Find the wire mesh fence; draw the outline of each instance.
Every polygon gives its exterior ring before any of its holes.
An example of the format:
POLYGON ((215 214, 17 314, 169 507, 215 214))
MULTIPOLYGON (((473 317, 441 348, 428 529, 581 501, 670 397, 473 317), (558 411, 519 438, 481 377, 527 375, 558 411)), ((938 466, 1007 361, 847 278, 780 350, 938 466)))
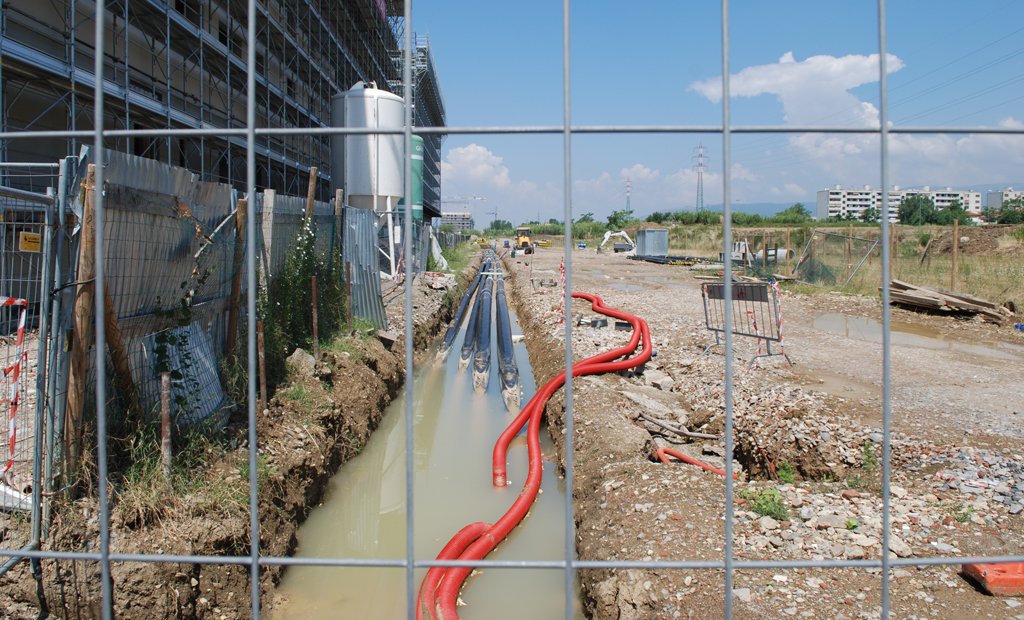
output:
POLYGON ((864 263, 876 248, 879 241, 818 230, 814 230, 795 266, 794 276, 804 282, 830 289, 844 289, 857 274, 864 263))
MULTIPOLYGON (((566 619, 573 618, 572 594, 575 572, 581 569, 663 569, 686 568, 723 571, 725 595, 722 604, 725 618, 733 618, 732 590, 736 568, 763 569, 815 567, 819 568, 850 567, 879 569, 882 592, 878 613, 883 619, 890 616, 890 568, 897 565, 959 563, 963 558, 891 559, 890 555, 891 375, 889 332, 889 280, 882 279, 882 308, 885 333, 883 341, 882 456, 882 539, 879 559, 859 561, 741 561, 736 558, 732 526, 734 490, 732 478, 733 435, 726 432, 725 460, 726 466, 724 513, 725 539, 721 559, 687 562, 630 562, 603 560, 583 562, 575 559, 573 501, 573 429, 572 372, 566 379, 565 455, 567 492, 565 517, 566 541, 564 559, 556 561, 473 561, 476 566, 507 566, 511 568, 560 570, 564 572, 566 619)), ((584 127, 571 125, 569 18, 569 0, 563 1, 564 119, 560 125, 545 127, 417 127, 414 132, 430 136, 454 133, 529 133, 562 135, 564 139, 565 197, 566 288, 572 290, 571 169, 573 133, 718 133, 723 136, 724 204, 725 209, 723 253, 734 252, 730 215, 731 201, 731 138, 733 133, 803 133, 807 131, 876 134, 880 136, 881 187, 889 187, 888 141, 890 133, 987 133, 1024 134, 1020 127, 891 127, 888 120, 887 77, 886 0, 878 0, 880 123, 874 127, 736 127, 730 118, 729 2, 722 1, 722 123, 711 126, 669 126, 647 127, 616 126, 584 127)), ((111 584, 111 564, 140 563, 155 567, 167 562, 180 566, 204 564, 239 565, 248 567, 248 584, 239 589, 251 596, 251 617, 260 617, 260 568, 301 562, 293 559, 261 556, 259 537, 251 536, 217 556, 162 556, 160 547, 133 550, 112 546, 110 506, 101 500, 95 513, 85 515, 84 527, 98 534, 98 545, 70 548, 71 556, 50 550, 43 552, 2 550, 5 557, 73 558, 88 568, 94 601, 103 619, 113 616, 115 594, 111 584)), ((245 332, 248 348, 246 359, 246 415, 248 459, 249 532, 259 531, 261 515, 256 508, 260 481, 258 454, 256 376, 256 336, 258 271, 271 280, 284 266, 273 234, 267 235, 266 216, 260 224, 264 240, 271 239, 270 249, 264 257, 251 243, 245 246, 244 280, 246 297, 245 332)), ((95 352, 101 361, 95 366, 95 382, 96 497, 108 497, 108 446, 114 438, 108 433, 108 414, 116 411, 107 400, 107 365, 104 361, 106 346, 114 332, 97 319, 95 352)), ((415 617, 414 568, 435 565, 457 566, 458 562, 429 560, 415 557, 412 537, 415 514, 413 508, 412 459, 406 459, 406 552, 403 558, 382 560, 362 560, 354 558, 318 558, 303 561, 310 564, 388 567, 403 569, 407 577, 406 615, 415 617)), ((866 241, 824 233, 819 248, 812 248, 805 269, 814 270, 816 279, 831 287, 856 273, 855 259, 871 255, 866 241)), ((344 129, 273 128, 257 127, 255 97, 247 98, 246 127, 233 129, 158 131, 154 133, 201 135, 206 130, 241 138, 247 142, 248 196, 256 198, 256 141, 271 136, 297 136, 352 132, 344 129)), ((116 242, 106 238, 109 228, 108 213, 115 228, 132 226, 130 219, 119 219, 119 210, 106 208, 105 203, 117 204, 116 192, 109 197, 97 191, 95 195, 96 223, 94 255, 99 268, 92 286, 95 308, 104 308, 106 290, 116 291, 116 274, 107 272, 105 248, 116 242)), ((131 136, 135 130, 105 130, 100 122, 93 132, 6 132, 2 137, 16 140, 58 136, 94 138, 96 160, 105 161, 104 143, 106 138, 131 136)), ((194 228, 180 250, 180 271, 168 275, 168 284, 181 284, 187 262, 195 260, 204 235, 216 228, 216 218, 197 215, 194 228)), ((406 196, 411 194, 412 88, 406 88, 405 93, 406 123, 402 129, 375 132, 404 135, 406 157, 406 196)), ((732 348, 731 310, 733 261, 725 260, 724 296, 726 308, 723 328, 726 351, 732 348)), ((733 372, 731 356, 726 356, 724 379, 725 429, 733 428, 733 372)), ((406 213, 402 232, 405 263, 412 265, 414 230, 411 213, 406 213)), ((250 93, 255 89, 256 43, 252 38, 247 48, 247 87, 250 93)), ((406 454, 413 453, 413 407, 411 398, 405 402, 406 454)), ((229 270, 214 271, 197 289, 197 298, 215 284, 225 287, 229 270)), ((105 3, 97 4, 95 48, 104 49, 105 3)), ((412 378, 413 323, 405 322, 406 376, 412 378)), ((103 60, 98 57, 96 73, 97 117, 103 119, 103 60)), ((403 84, 410 85, 412 45, 409 29, 405 31, 403 84)), ((883 273, 889 273, 889 226, 883 226, 880 242, 883 273)), ((257 2, 250 0, 247 9, 249 38, 256 37, 257 2)), ((119 312, 136 313, 148 310, 155 314, 155 298, 139 297, 144 308, 125 306, 119 312)), ((246 219, 247 238, 254 239, 257 234, 256 217, 246 219)), ((226 252, 215 248, 209 252, 209 262, 226 261, 226 252)), ((412 290, 405 287, 406 317, 412 315, 412 290)), ((198 331, 209 334, 215 319, 201 320, 198 331)), ((96 170, 95 187, 105 187, 103 166, 96 170)), ((403 2, 405 22, 410 22, 413 2, 403 2)), ((775 243, 769 238, 761 241, 761 250, 774 249, 775 243)), ((571 342, 571 322, 566 321, 566 343, 571 342)), ((571 370, 571 350, 566 350, 566 369, 571 370)), ((758 247, 740 249, 745 261, 748 249, 752 255, 758 247)), ((221 213, 226 218, 233 205, 229 202, 221 213)), ((566 314, 571 315, 571 298, 566 298, 566 314)), ((115 173, 110 171, 111 185, 118 185, 115 173)), ((1020 561, 1024 558, 1010 556, 1001 561, 1020 561)), ((218 298, 211 293, 202 299, 212 301, 218 298)), ((178 192, 166 191, 165 195, 178 196, 178 192)), ((187 221, 175 223, 184 229, 187 221)), ((85 283, 70 281, 80 288, 85 283)), ((772 261, 764 259, 764 268, 772 261)), ((116 389, 112 396, 121 398, 116 389)), ((143 130, 138 135, 153 134, 143 130)), ((155 351, 155 340, 149 345, 155 351)), ((165 225, 172 228, 170 219, 165 225)))

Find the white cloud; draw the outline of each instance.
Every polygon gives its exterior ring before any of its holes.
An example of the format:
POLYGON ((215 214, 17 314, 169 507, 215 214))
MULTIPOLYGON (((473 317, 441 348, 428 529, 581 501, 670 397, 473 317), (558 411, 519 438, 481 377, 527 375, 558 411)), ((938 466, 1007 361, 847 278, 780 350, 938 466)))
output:
POLYGON ((630 168, 623 168, 619 175, 624 179, 630 179, 634 181, 649 182, 656 180, 660 176, 660 172, 644 166, 639 163, 630 168))
POLYGON ((446 158, 440 162, 443 195, 475 195, 485 197, 487 201, 476 206, 477 227, 483 227, 492 217, 485 214, 498 209, 498 218, 519 222, 536 216, 538 209, 548 213, 552 208, 558 208, 563 201, 561 188, 549 183, 542 185, 530 180, 515 180, 514 175, 504 163, 504 158, 483 146, 473 143, 463 147, 454 147, 448 150, 446 158))
MULTIPOLYGON (((879 54, 837 57, 825 55, 813 56, 802 61, 796 61, 791 51, 780 57, 779 63, 748 67, 730 76, 730 88, 732 97, 754 97, 764 94, 774 94, 782 104, 786 121, 792 124, 878 125, 878 111, 873 104, 861 101, 848 91, 858 86, 879 80, 879 54)), ((716 103, 722 100, 721 76, 691 83, 690 89, 716 103)), ((905 63, 890 53, 887 57, 887 71, 891 73, 904 68, 905 63)))

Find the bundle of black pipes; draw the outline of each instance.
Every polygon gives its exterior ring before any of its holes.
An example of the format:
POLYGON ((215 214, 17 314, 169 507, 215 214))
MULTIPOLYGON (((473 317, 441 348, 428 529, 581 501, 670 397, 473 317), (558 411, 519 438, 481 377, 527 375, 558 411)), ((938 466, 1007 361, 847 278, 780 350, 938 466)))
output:
POLYGON ((465 312, 482 278, 479 272, 462 299, 455 315, 452 323, 448 329, 438 350, 435 361, 435 366, 443 365, 447 359, 461 326, 465 312))
POLYGON ((521 407, 521 399, 518 370, 511 338, 511 326, 503 283, 503 278, 499 278, 497 282, 496 303, 496 327, 499 373, 502 398, 508 410, 514 413, 518 413, 521 407))
POLYGON ((480 309, 477 313, 477 324, 475 330, 475 337, 473 359, 473 383, 476 393, 483 394, 486 390, 489 382, 491 358, 490 351, 492 290, 494 279, 493 275, 491 275, 494 263, 490 263, 478 295, 477 305, 480 309))

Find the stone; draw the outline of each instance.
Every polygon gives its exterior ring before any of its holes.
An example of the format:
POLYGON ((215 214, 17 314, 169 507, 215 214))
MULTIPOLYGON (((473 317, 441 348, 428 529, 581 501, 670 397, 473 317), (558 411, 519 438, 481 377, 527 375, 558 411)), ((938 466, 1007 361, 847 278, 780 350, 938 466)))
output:
POLYGON ((749 588, 742 588, 740 589, 733 589, 732 592, 733 596, 737 597, 740 601, 745 602, 751 602, 751 592, 749 588))
POLYGON ((775 530, 779 528, 779 522, 768 516, 764 516, 759 519, 758 523, 761 529, 766 531, 769 530, 775 530))
POLYGON ((898 499, 902 499, 907 495, 907 491, 903 488, 895 485, 890 485, 890 494, 898 498, 898 499))
POLYGON ((860 546, 856 545, 852 545, 845 548, 845 552, 846 556, 850 559, 863 559, 867 556, 864 548, 860 546))
POLYGON ((841 556, 845 552, 845 547, 841 544, 835 544, 830 546, 829 550, 832 556, 837 558, 841 556))
POLYGON ((672 378, 666 373, 662 371, 649 369, 644 372, 644 378, 646 384, 662 390, 669 390, 673 385, 672 378))
POLYGON ((842 499, 849 499, 858 498, 862 496, 858 491, 851 489, 845 489, 841 494, 842 499))
POLYGON ((814 509, 810 506, 803 506, 800 511, 799 516, 802 520, 806 521, 811 519, 814 515, 814 509))
POLYGON ((879 444, 883 442, 884 437, 882 433, 871 433, 868 436, 869 440, 874 443, 879 444))
POLYGON ((797 613, 798 609, 795 607, 784 608, 783 611, 784 613, 791 616, 795 616, 797 613))
POLYGON ((1024 510, 1024 506, 1018 503, 1014 503, 1010 505, 1008 510, 1010 514, 1016 515, 1017 514, 1024 510))
POLYGON ((296 376, 312 376, 315 369, 315 360, 312 355, 300 348, 297 348, 286 360, 286 364, 296 376))
POLYGON ((840 517, 836 515, 823 515, 819 517, 815 528, 819 530, 833 528, 839 529, 844 527, 844 520, 840 517))

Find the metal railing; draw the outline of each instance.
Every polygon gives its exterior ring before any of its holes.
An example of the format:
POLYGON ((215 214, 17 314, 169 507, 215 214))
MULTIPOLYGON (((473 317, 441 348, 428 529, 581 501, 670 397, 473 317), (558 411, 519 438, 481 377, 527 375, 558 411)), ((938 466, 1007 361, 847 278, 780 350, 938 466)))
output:
MULTIPOLYGON (((725 538, 722 559, 713 561, 582 561, 575 559, 573 495, 573 445, 572 350, 566 346, 565 419, 565 557, 557 561, 439 561, 414 557, 413 459, 406 459, 406 555, 401 559, 261 557, 258 536, 252 536, 248 556, 167 555, 111 553, 109 503, 99 502, 99 548, 88 552, 0 551, 0 556, 89 560, 100 563, 103 619, 112 618, 111 562, 145 562, 244 565, 250 566, 252 618, 260 617, 259 567, 298 565, 398 567, 405 569, 408 618, 415 617, 416 584, 414 572, 417 567, 460 566, 560 570, 564 572, 566 619, 573 619, 574 577, 578 569, 723 569, 726 595, 723 602, 725 618, 733 618, 731 593, 736 569, 837 568, 881 568, 881 618, 890 617, 889 568, 906 565, 951 565, 969 562, 1024 562, 1024 556, 890 559, 891 389, 890 289, 888 280, 882 281, 883 347, 883 518, 881 559, 874 560, 792 561, 736 561, 733 527, 734 484, 732 480, 734 441, 732 433, 726 433, 725 538)), ((572 289, 571 172, 573 134, 722 134, 724 229, 723 251, 729 252, 732 240, 731 141, 733 134, 809 133, 877 134, 880 138, 880 187, 889 188, 889 134, 1024 134, 1024 127, 889 126, 887 67, 886 0, 878 0, 880 119, 876 127, 822 126, 737 126, 731 122, 729 1, 722 0, 722 123, 713 125, 636 125, 572 126, 570 82, 570 0, 563 0, 563 123, 556 126, 416 127, 414 133, 426 135, 509 134, 559 134, 563 136, 565 189, 564 196, 566 287, 572 289)), ((76 138, 95 141, 95 161, 102 161, 105 138, 134 137, 236 137, 245 139, 248 195, 256 194, 256 137, 374 134, 403 134, 405 145, 405 195, 411 195, 412 88, 405 88, 405 125, 403 129, 379 130, 344 128, 256 128, 255 97, 247 97, 246 127, 235 129, 104 129, 104 59, 95 57, 95 130, 1 132, 0 139, 76 138)), ((95 390, 98 451, 98 497, 108 495, 106 364, 97 363, 95 390)), ((256 381, 248 381, 248 424, 250 532, 259 532, 257 489, 256 381)), ((248 341, 247 362, 249 377, 256 377, 256 260, 253 243, 246 247, 248 341)), ((248 0, 247 93, 256 90, 256 0, 248 0)), ((726 304, 724 338, 727 352, 732 349, 732 263, 726 260, 724 286, 726 304)), ((725 428, 733 428, 733 360, 725 355, 725 428)), ((411 84, 413 43, 409 26, 405 27, 403 84, 411 84)), ((96 257, 104 256, 102 193, 96 194, 96 257)), ((413 325, 405 322, 405 377, 413 380, 413 325)), ((96 5, 96 48, 104 47, 106 3, 101 0, 96 5)), ((405 401, 406 452, 413 454, 413 399, 405 401)), ((406 210, 404 227, 406 263, 412 264, 412 210, 406 210)), ((102 260, 96 260, 95 291, 97 307, 102 307, 105 284, 102 260)), ((102 313, 97 313, 95 350, 99 356, 106 348, 102 313)), ((890 225, 882 226, 883 272, 888 273, 890 225)), ((405 317, 412 317, 412 288, 405 287, 405 317)), ((405 24, 411 24, 413 1, 403 2, 405 24)), ((255 238, 254 218, 247 219, 248 238, 255 238)), ((96 170, 96 186, 102 186, 104 171, 101 165, 96 170)), ((565 343, 571 343, 572 321, 567 321, 565 343)), ((565 312, 570 316, 572 300, 567 296, 565 312)))

